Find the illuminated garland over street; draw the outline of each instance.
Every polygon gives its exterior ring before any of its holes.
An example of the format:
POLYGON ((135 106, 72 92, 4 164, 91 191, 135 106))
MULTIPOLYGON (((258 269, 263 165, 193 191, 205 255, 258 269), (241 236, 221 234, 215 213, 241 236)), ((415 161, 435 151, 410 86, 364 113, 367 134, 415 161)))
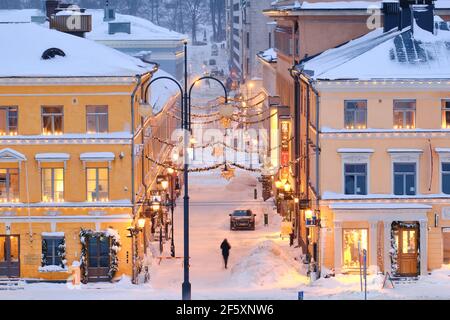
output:
MULTIPOLYGON (((211 166, 199 168, 193 168, 188 170, 188 172, 203 172, 217 169, 223 166, 231 165, 240 169, 253 172, 261 172, 261 170, 260 169, 250 168, 233 162, 233 163, 224 162, 222 163, 216 164, 211 166)), ((153 159, 148 156, 145 157, 151 162, 166 169, 170 169, 168 168, 174 169, 181 172, 185 172, 183 168, 176 168, 167 164, 158 161, 153 159)))

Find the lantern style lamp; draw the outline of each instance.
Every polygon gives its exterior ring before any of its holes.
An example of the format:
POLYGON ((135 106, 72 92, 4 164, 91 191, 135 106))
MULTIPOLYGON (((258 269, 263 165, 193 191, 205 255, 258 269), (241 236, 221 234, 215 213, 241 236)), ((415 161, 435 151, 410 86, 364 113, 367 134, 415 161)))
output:
POLYGON ((151 207, 152 211, 156 212, 160 210, 161 205, 160 202, 156 201, 153 201, 151 205, 151 207))
POLYGON ((145 225, 146 221, 145 218, 139 218, 138 221, 138 228, 143 229, 145 225))
POLYGON ((161 183, 161 187, 164 189, 162 190, 167 190, 169 183, 169 181, 167 180, 162 180, 161 183))
POLYGON ((290 182, 286 182, 284 185, 284 191, 286 192, 290 192, 291 190, 291 184, 288 183, 290 182))
POLYGON ((277 189, 281 189, 283 185, 281 181, 280 180, 276 180, 278 181, 275 181, 275 185, 277 189))
POLYGON ((173 174, 175 170, 172 168, 171 167, 167 168, 167 170, 168 174, 172 175, 173 174))

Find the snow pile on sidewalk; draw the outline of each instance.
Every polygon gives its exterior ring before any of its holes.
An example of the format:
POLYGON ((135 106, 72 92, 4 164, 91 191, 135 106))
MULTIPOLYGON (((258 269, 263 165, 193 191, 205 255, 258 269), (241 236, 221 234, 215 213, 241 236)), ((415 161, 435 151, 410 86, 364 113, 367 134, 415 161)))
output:
POLYGON ((246 256, 241 259, 231 270, 231 281, 240 287, 291 287, 306 283, 307 277, 299 273, 300 267, 300 262, 295 260, 281 247, 271 240, 268 240, 261 243, 246 256))

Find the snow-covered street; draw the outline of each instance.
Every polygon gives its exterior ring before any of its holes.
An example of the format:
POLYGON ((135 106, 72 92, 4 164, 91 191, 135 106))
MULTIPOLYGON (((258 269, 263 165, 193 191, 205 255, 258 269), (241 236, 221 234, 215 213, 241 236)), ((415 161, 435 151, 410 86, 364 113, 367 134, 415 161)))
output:
MULTIPOLYGON (((289 248, 288 238, 280 239, 280 217, 273 211, 270 204, 252 198, 254 187, 257 183, 256 175, 241 171, 237 171, 236 177, 230 181, 223 179, 218 171, 192 174, 190 193, 191 198, 190 221, 191 267, 192 299, 297 299, 298 291, 304 291, 304 299, 363 299, 364 295, 360 290, 359 276, 339 276, 327 279, 319 279, 311 285, 302 268, 302 263, 297 260, 300 253, 299 249, 289 248), (237 208, 251 208, 257 215, 256 231, 230 231, 228 213, 237 208), (228 239, 232 247, 228 270, 224 269, 219 246, 224 237, 228 239), (269 226, 264 227, 262 215, 266 209, 269 214, 269 226)), ((180 299, 183 276, 182 259, 163 259, 159 265, 159 258, 152 260, 151 273, 151 280, 150 284, 132 285, 129 277, 124 277, 119 283, 90 283, 75 289, 69 285, 41 283, 37 284, 25 284, 23 290, 9 291, 0 291, 0 299, 180 299)), ((383 275, 368 277, 368 299, 450 299, 450 268, 448 267, 433 272, 431 276, 422 277, 415 283, 395 284, 395 289, 382 289, 383 275)), ((180 198, 175 213, 176 256, 182 256, 182 198, 180 198)), ((155 242, 155 256, 160 255, 155 242)), ((170 242, 166 242, 165 251, 169 250, 170 242)))

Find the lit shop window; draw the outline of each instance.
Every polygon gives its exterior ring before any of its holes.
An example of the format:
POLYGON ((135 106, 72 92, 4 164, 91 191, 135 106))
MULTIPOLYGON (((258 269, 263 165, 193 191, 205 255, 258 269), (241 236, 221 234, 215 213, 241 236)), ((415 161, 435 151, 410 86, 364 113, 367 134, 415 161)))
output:
POLYGON ((4 202, 14 203, 19 202, 19 169, 0 169, 0 202, 6 203, 4 202))
POLYGON ((450 194, 450 163, 442 163, 442 192, 446 194, 450 194))
POLYGON ((109 185, 109 175, 108 168, 87 168, 87 201, 92 202, 104 201, 108 201, 109 197, 109 191, 108 193, 109 185))
POLYGON ((359 254, 362 256, 363 253, 362 250, 367 250, 368 246, 368 233, 367 229, 344 229, 343 232, 343 260, 344 267, 350 269, 355 268, 359 268, 359 254))
POLYGON ((42 133, 45 135, 59 135, 63 133, 63 107, 59 106, 52 107, 42 107, 42 133))
POLYGON ((108 132, 108 106, 86 106, 86 111, 87 133, 104 133, 108 132))
POLYGON ((345 101, 345 129, 365 129, 367 126, 367 101, 363 100, 355 100, 351 101, 345 101))
POLYGON ((394 129, 411 129, 415 128, 415 122, 416 100, 394 100, 393 114, 394 118, 394 129))
POLYGON ((0 107, 0 135, 17 135, 18 119, 18 111, 17 107, 0 107))
POLYGON ((42 168, 42 200, 45 202, 64 202, 64 168, 42 168))
POLYGON ((443 100, 442 103, 442 128, 450 129, 450 100, 443 100))

